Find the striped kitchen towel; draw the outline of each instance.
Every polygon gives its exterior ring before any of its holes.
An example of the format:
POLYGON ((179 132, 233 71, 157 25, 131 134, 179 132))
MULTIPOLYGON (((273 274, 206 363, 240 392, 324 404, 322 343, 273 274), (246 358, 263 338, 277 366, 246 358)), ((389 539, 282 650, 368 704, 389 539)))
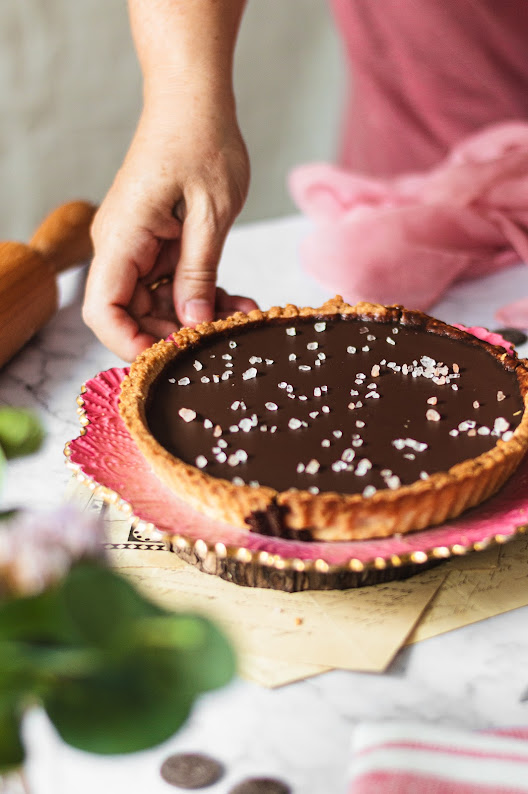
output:
POLYGON ((362 723, 355 730, 353 740, 353 757, 348 794, 513 794, 528 793, 528 729, 517 729, 478 733, 421 723, 396 721, 381 723, 362 723))

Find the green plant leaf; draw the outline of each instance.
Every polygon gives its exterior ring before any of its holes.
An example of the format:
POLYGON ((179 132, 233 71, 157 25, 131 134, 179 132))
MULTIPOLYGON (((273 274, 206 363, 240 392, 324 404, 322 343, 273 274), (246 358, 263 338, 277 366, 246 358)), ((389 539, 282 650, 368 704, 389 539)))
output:
POLYGON ((166 613, 163 617, 149 619, 139 624, 140 637, 142 642, 170 652, 180 674, 194 692, 198 693, 218 688, 228 683, 234 675, 236 668, 235 656, 230 645, 224 636, 213 623, 202 617, 191 615, 166 613))
POLYGON ((23 763, 25 755, 20 733, 21 714, 17 706, 10 700, 7 701, 0 698, 0 774, 10 771, 18 767, 23 763))
POLYGON ((84 642, 103 648, 121 648, 125 637, 138 620, 163 614, 163 610, 145 598, 125 579, 99 562, 90 560, 79 563, 72 568, 61 587, 61 596, 64 600, 64 606, 84 642))
POLYGON ((44 432, 37 416, 29 410, 5 406, 0 409, 0 444, 7 459, 31 454, 39 449, 44 437, 44 432))
POLYGON ((136 752, 156 745, 172 736, 186 720, 192 703, 192 695, 174 675, 173 667, 163 663, 162 653, 137 654, 135 658, 129 658, 120 667, 107 665, 105 671, 88 677, 82 681, 63 681, 44 702, 45 709, 64 741, 84 751, 105 754, 136 752))
POLYGON ((65 606, 60 588, 52 587, 35 596, 8 599, 0 602, 0 648, 3 641, 17 641, 40 644, 57 644, 78 645, 82 639, 74 624, 68 611, 65 606))

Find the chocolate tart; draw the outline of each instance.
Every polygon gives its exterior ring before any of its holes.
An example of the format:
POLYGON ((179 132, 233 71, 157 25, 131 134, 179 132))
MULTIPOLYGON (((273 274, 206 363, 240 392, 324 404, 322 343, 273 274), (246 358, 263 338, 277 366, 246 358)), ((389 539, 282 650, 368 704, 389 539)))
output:
POLYGON ((203 513, 249 531, 291 539, 331 541, 360 540, 408 532, 439 524, 490 498, 514 472, 528 448, 528 369, 515 355, 417 311, 365 303, 350 306, 337 297, 317 309, 292 306, 252 312, 182 330, 144 352, 133 364, 121 390, 120 413, 133 439, 157 476, 179 497, 203 513))

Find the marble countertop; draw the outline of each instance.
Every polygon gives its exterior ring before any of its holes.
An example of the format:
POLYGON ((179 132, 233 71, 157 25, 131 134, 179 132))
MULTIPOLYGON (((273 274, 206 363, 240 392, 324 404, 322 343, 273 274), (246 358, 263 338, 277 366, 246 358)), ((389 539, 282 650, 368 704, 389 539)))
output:
MULTIPOLYGON (((352 727, 363 719, 421 719, 435 723, 471 728, 528 724, 528 606, 401 650, 386 674, 376 675, 335 671, 272 691, 238 680, 225 689, 201 699, 186 726, 169 742, 154 750, 126 757, 104 758, 84 754, 63 745, 39 710, 31 713, 25 728, 31 753, 28 771, 34 794, 83 794, 97 791, 115 794, 161 794, 176 790, 160 779, 159 766, 170 753, 182 750, 207 752, 224 763, 227 771, 222 781, 206 790, 212 794, 227 794, 235 783, 248 776, 276 776, 288 782, 295 794, 343 794, 352 727)), ((61 309, 47 327, 0 374, 0 401, 36 409, 47 427, 47 439, 43 449, 33 457, 11 463, 3 491, 3 506, 52 507, 61 503, 69 476, 63 462, 63 446, 79 432, 75 399, 83 382, 102 370, 122 363, 95 340, 81 320, 82 271, 63 275, 61 282, 61 309)), ((295 217, 236 227, 226 244, 219 281, 226 289, 255 297, 263 308, 287 302, 317 305, 331 295, 303 276, 298 263, 298 245, 308 227, 305 220, 295 217)), ((528 267, 521 265, 482 280, 458 285, 431 312, 446 321, 497 327, 492 314, 497 307, 528 293, 528 267)))

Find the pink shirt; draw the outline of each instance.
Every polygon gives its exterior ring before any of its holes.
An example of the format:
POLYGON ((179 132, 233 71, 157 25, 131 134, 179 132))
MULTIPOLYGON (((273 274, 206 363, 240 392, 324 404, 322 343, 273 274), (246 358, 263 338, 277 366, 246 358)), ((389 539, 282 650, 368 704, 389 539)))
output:
POLYGON ((428 168, 439 162, 457 142, 487 124, 510 120, 528 120, 528 0, 330 0, 344 38, 346 54, 353 76, 353 90, 346 109, 341 161, 343 165, 377 177, 428 168))

